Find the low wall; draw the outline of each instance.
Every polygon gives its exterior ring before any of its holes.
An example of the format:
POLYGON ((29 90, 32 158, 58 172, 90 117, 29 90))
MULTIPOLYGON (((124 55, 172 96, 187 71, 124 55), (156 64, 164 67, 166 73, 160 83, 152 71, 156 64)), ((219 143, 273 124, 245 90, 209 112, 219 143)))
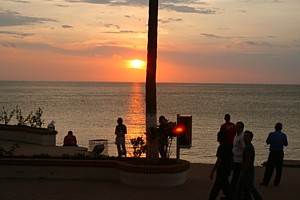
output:
POLYGON ((19 178, 42 179, 87 179, 110 180, 119 180, 118 170, 115 166, 115 162, 95 161, 68 160, 58 159, 28 159, 2 158, 0 161, 0 178, 19 178))
POLYGON ((145 165, 130 163, 125 161, 111 160, 74 160, 52 159, 27 159, 5 158, 0 158, 0 178, 27 178, 64 179, 90 179, 119 181, 126 184, 130 185, 146 187, 170 187, 180 185, 186 182, 187 174, 190 164, 188 161, 180 160, 179 163, 164 165, 145 165))
POLYGON ((41 145, 46 146, 55 146, 56 144, 56 137, 57 131, 48 131, 47 129, 43 128, 39 128, 25 127, 10 125, 0 125, 0 140, 7 140, 23 142, 41 145))
POLYGON ((145 165, 141 163, 137 165, 132 163, 121 162, 117 165, 120 170, 120 181, 126 184, 137 186, 146 187, 170 187, 185 184, 187 177, 187 172, 190 166, 190 162, 183 160, 179 160, 181 162, 170 165, 158 165, 160 166, 152 165, 145 165))

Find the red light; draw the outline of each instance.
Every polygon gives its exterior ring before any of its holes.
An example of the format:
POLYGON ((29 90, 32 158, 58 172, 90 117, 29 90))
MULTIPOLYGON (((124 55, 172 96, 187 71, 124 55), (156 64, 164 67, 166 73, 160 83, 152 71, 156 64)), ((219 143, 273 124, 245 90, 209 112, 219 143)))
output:
POLYGON ((186 128, 184 125, 178 125, 174 127, 172 131, 174 134, 178 135, 184 133, 186 128))

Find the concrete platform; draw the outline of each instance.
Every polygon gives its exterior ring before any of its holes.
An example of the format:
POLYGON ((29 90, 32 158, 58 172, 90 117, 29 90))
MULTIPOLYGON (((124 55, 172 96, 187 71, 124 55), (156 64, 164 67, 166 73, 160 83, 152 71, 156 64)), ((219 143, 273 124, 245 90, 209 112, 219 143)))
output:
POLYGON ((72 155, 76 155, 80 154, 87 155, 89 154, 88 150, 89 149, 85 147, 69 146, 47 146, 29 143, 12 141, 8 140, 0 140, 0 147, 4 148, 7 152, 13 145, 18 145, 18 149, 17 147, 14 152, 13 155, 18 156, 23 156, 44 155, 55 156, 72 155))
MULTIPOLYGON (((120 181, 106 180, 100 180, 90 179, 86 180, 70 179, 35 179, 13 178, 0 178, 0 199, 7 200, 68 200, 92 200, 96 199, 107 200, 115 200, 119 199, 126 200, 141 199, 146 200, 161 199, 184 200, 182 199, 193 200, 207 200, 214 181, 209 178, 209 175, 214 165, 201 164, 199 163, 192 163, 187 175, 187 181, 183 184, 178 186, 166 188, 140 187, 124 184, 120 181)), ((282 179, 280 185, 276 187, 272 185, 266 187, 258 185, 262 180, 264 172, 263 166, 259 166, 255 167, 256 173, 254 183, 256 187, 261 194, 264 200, 299 200, 300 196, 300 192, 298 184, 300 177, 300 172, 299 168, 284 168, 282 179)), ((223 195, 221 191, 217 199, 225 195, 223 195)))

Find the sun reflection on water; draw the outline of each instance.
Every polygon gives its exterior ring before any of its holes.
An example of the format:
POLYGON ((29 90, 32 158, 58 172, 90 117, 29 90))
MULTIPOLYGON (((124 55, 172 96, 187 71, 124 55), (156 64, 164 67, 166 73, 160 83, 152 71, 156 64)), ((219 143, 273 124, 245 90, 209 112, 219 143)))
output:
POLYGON ((127 126, 127 136, 126 140, 130 142, 130 139, 142 136, 145 141, 144 131, 145 133, 145 101, 144 84, 142 83, 133 83, 132 86, 130 93, 130 101, 128 105, 128 115, 126 116, 127 126))

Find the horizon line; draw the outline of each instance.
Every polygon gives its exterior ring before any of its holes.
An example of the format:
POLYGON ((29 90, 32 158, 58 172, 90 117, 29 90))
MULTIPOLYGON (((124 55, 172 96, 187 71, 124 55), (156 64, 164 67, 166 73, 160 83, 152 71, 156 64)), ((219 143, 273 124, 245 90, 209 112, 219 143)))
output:
MULTIPOLYGON (((144 84, 147 82, 133 81, 97 81, 77 80, 14 80, 4 79, 0 79, 0 82, 44 82, 72 83, 139 83, 144 84)), ((161 83, 170 84, 198 84, 217 85, 298 85, 296 86, 300 85, 300 83, 248 83, 228 82, 176 82, 160 81, 155 82, 159 84, 161 83)))

